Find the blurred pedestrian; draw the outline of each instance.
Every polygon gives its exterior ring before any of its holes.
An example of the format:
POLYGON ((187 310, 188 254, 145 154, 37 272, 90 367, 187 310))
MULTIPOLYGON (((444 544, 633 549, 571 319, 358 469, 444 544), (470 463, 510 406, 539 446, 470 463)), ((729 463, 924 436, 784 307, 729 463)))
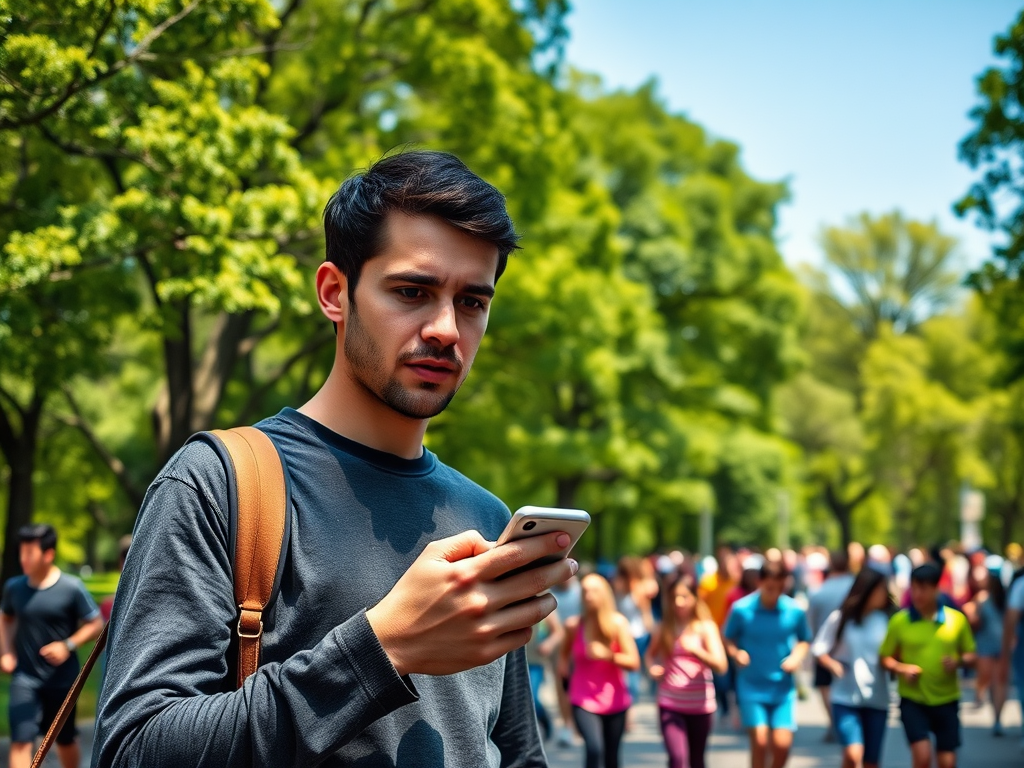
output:
MULTIPOLYGON (((573 735, 575 728, 572 713, 572 707, 568 697, 569 677, 559 673, 557 659, 561 652, 561 646, 565 641, 564 630, 559 647, 555 652, 553 668, 557 704, 562 723, 557 729, 555 735, 556 744, 560 747, 571 747, 574 743, 573 735)), ((551 588, 551 594, 556 598, 558 619, 563 629, 570 619, 579 617, 582 611, 582 602, 580 580, 577 575, 573 575, 570 579, 551 588)))
POLYGON ((789 574, 782 562, 769 560, 762 564, 758 590, 734 603, 723 634, 727 652, 737 663, 737 695, 743 726, 748 729, 753 767, 762 768, 770 748, 773 768, 781 768, 786 763, 797 726, 795 717, 796 691, 794 676, 806 656, 811 638, 805 611, 783 592, 789 574))
POLYGON ((566 636, 559 658, 559 673, 569 678, 569 696, 576 725, 585 743, 585 768, 618 768, 627 712, 632 702, 623 673, 639 669, 641 660, 626 618, 616 610, 614 595, 608 581, 598 574, 590 574, 582 579, 582 615, 566 622, 566 636))
POLYGON ((652 676, 658 681, 657 700, 663 737, 669 757, 669 768, 705 768, 704 753, 717 706, 712 672, 724 673, 728 665, 719 630, 704 602, 698 598, 695 579, 689 574, 680 574, 667 580, 663 587, 662 622, 655 632, 647 654, 647 663, 652 676))
POLYGON ((911 575, 911 607, 899 611, 891 619, 880 652, 883 667, 899 676, 901 718, 912 754, 913 768, 927 768, 931 765, 932 745, 929 734, 934 734, 936 759, 939 768, 953 768, 956 764, 956 751, 961 743, 958 710, 960 693, 957 669, 974 665, 976 657, 974 640, 966 618, 960 611, 939 602, 940 567, 933 563, 927 563, 914 569, 911 575))
POLYGON ((977 676, 974 700, 979 707, 983 705, 987 694, 991 695, 993 710, 993 735, 1002 736, 1001 716, 1007 697, 1007 684, 999 672, 1001 664, 1003 627, 1006 604, 1006 591, 997 574, 982 566, 984 576, 979 590, 970 601, 964 605, 964 611, 973 631, 977 648, 977 676))
MULTIPOLYGON (((829 554, 827 577, 818 589, 809 596, 807 615, 812 636, 817 636, 827 618, 842 605, 847 597, 854 582, 854 577, 849 571, 849 564, 847 552, 843 550, 835 550, 829 554)), ((825 736, 828 741, 834 740, 835 735, 834 720, 831 709, 830 698, 830 688, 832 681, 831 671, 816 658, 814 666, 814 687, 818 690, 830 724, 825 736)))
MULTIPOLYGON (((3 589, 0 625, 0 670, 11 675, 9 706, 11 741, 8 764, 12 768, 28 768, 32 760, 35 738, 45 734, 55 719, 79 672, 78 647, 98 637, 104 626, 98 607, 80 580, 61 571, 54 563, 57 533, 49 524, 23 526, 19 531, 19 556, 23 575, 7 581, 3 589)), ((63 768, 78 768, 80 758, 74 708, 56 738, 58 756, 63 768)))
MULTIPOLYGON (((654 623, 652 603, 658 593, 658 585, 652 574, 645 573, 644 561, 637 557, 625 556, 620 559, 612 582, 618 611, 627 619, 631 633, 642 659, 649 644, 654 623)), ((642 673, 640 668, 628 674, 627 681, 632 698, 636 700, 639 696, 642 673)))
POLYGON ((879 650, 887 632, 892 603, 885 576, 875 569, 865 568, 858 574, 839 609, 830 613, 816 634, 811 650, 817 662, 830 671, 832 721, 843 750, 842 768, 878 768, 886 729, 889 699, 886 675, 880 664, 879 650))
POLYGON ((564 638, 564 629, 556 611, 550 614, 534 626, 531 638, 526 647, 527 661, 535 711, 543 739, 547 741, 553 734, 553 723, 539 696, 541 686, 545 678, 545 669, 553 655, 559 649, 564 638))
MULTIPOLYGON (((1000 677, 1002 681, 1008 682, 1011 669, 1022 711, 1024 713, 1024 638, 1024 587, 1024 568, 1018 570, 1009 588, 1007 597, 1002 644, 1002 666, 1000 677)), ((1024 728, 1022 728, 1021 747, 1024 751, 1024 728)))

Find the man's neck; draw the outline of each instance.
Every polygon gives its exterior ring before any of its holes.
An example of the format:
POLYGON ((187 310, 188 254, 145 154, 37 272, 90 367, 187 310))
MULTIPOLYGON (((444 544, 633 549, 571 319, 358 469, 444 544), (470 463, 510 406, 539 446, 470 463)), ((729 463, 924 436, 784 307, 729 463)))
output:
POLYGON ((429 419, 413 419, 399 414, 366 389, 353 381, 335 365, 323 386, 310 400, 297 410, 335 432, 362 445, 407 459, 418 459, 423 454, 423 439, 429 419))
POLYGON ((917 609, 921 617, 925 619, 932 620, 937 616, 939 606, 937 602, 930 607, 923 610, 917 609))
POLYGON ((775 610, 779 600, 778 596, 769 600, 763 593, 759 592, 759 599, 761 607, 762 607, 768 610, 775 610))
POLYGON ((58 579, 61 572, 58 567, 51 565, 47 570, 38 574, 27 574, 27 579, 30 586, 36 589, 45 588, 53 585, 58 579))

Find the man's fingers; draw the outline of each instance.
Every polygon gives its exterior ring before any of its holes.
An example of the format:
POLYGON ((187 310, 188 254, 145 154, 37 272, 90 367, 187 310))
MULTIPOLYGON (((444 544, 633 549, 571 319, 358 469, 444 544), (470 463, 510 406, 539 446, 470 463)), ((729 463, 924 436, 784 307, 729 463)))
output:
POLYGON ((567 533, 551 533, 519 540, 493 548, 481 558, 479 575, 482 580, 491 581, 513 569, 530 563, 544 556, 556 554, 568 547, 571 541, 567 533))
POLYGON ((570 578, 575 572, 575 561, 563 559, 554 563, 533 568, 505 579, 487 585, 488 594, 502 607, 540 594, 570 578))
POLYGON ((470 530, 459 534, 432 542, 429 546, 441 558, 449 562, 454 562, 484 554, 492 549, 494 543, 487 541, 477 530, 470 530))
POLYGON ((507 606, 496 613, 493 618, 493 627, 496 634, 502 634, 532 627, 551 613, 558 606, 555 598, 549 594, 545 594, 536 597, 532 597, 516 604, 507 606))

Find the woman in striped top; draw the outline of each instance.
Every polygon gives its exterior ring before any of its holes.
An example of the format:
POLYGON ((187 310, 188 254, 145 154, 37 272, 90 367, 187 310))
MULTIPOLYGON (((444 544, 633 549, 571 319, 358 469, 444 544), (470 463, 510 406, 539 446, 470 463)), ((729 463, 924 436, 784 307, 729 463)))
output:
POLYGON ((669 768, 704 768, 704 752, 711 730, 716 701, 712 672, 723 673, 727 670, 728 662, 718 629, 707 607, 697 596, 697 584, 691 574, 680 574, 668 580, 663 590, 663 618, 661 626, 654 634, 647 656, 649 672, 659 682, 657 700, 659 708, 662 732, 669 757, 669 768))

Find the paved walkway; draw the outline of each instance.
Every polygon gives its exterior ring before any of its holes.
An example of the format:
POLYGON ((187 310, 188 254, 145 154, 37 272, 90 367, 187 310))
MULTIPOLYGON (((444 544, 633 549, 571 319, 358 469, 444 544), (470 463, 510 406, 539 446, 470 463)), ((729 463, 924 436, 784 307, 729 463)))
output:
MULTIPOLYGON (((1004 711, 1005 737, 995 739, 991 734, 991 711, 989 707, 977 709, 967 704, 961 708, 964 745, 960 751, 959 768, 1023 768, 1024 753, 1021 749, 1021 714, 1019 704, 1011 700, 1004 711)), ((800 729, 795 736, 793 752, 786 768, 836 768, 840 763, 838 746, 823 742, 826 720, 819 701, 815 698, 798 704, 800 729)), ((623 752, 622 768, 666 768, 666 759, 653 703, 645 698, 633 708, 631 729, 627 736, 623 752)), ((733 730, 728 723, 719 722, 712 737, 707 758, 708 768, 747 768, 749 764, 746 736, 733 730)), ((893 708, 881 768, 911 768, 910 756, 898 717, 898 711, 893 708)), ((550 768, 583 768, 582 747, 558 748, 551 743, 548 750, 550 768)), ((80 724, 83 743, 83 768, 87 768, 91 748, 92 724, 80 724)), ((0 741, 0 767, 7 764, 8 740, 0 741)), ((48 768, 60 768, 54 749, 43 764, 48 768)), ((542 697, 548 701, 554 696, 546 690, 542 697)), ((964 698, 971 698, 969 689, 964 698)))

